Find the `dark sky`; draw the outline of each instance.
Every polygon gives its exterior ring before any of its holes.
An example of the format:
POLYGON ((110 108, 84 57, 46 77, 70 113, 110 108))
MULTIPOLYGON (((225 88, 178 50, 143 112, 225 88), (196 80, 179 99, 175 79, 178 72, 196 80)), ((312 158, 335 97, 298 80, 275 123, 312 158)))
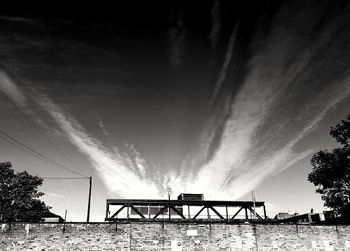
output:
MULTIPOLYGON (((45 136, 41 135, 14 107, 4 95, 0 96, 2 118, 0 130, 56 161, 80 173, 94 177, 95 219, 102 212, 105 198, 158 198, 166 195, 166 188, 170 186, 174 196, 181 192, 201 192, 209 199, 249 199, 250 191, 255 190, 259 199, 268 201, 271 212, 292 210, 305 211, 312 207, 322 211, 322 204, 312 185, 307 182, 307 173, 311 171, 309 160, 316 150, 337 146, 328 135, 329 129, 349 112, 350 19, 348 1, 126 1, 111 5, 96 2, 77 6, 64 2, 34 3, 4 5, 0 13, 0 88, 33 122, 45 136)), ((3 140, 0 145, 0 161, 10 160, 18 170, 26 169, 41 176, 71 177, 76 175, 48 165, 3 140)), ((81 204, 85 204, 83 184, 52 184, 47 181, 44 187, 46 202, 59 212, 69 205, 76 211, 75 220, 81 216, 81 204)))

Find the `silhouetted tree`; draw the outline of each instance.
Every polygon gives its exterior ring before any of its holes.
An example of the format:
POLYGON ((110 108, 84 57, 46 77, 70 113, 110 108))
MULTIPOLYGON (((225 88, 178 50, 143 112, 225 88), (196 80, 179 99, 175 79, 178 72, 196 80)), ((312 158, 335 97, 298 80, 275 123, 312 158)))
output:
POLYGON ((23 220, 30 218, 41 218, 39 216, 50 210, 44 203, 38 199, 44 194, 38 191, 38 187, 42 185, 43 179, 37 176, 33 176, 24 171, 15 173, 10 162, 0 162, 0 216, 2 221, 23 220))
POLYGON ((312 172, 308 176, 308 180, 314 184, 317 188, 316 192, 320 193, 321 197, 324 201, 326 206, 334 210, 339 215, 346 217, 350 217, 350 114, 348 114, 345 119, 335 126, 331 128, 330 135, 336 139, 343 147, 336 148, 331 151, 326 150, 315 153, 312 158, 311 161, 313 168, 312 172))

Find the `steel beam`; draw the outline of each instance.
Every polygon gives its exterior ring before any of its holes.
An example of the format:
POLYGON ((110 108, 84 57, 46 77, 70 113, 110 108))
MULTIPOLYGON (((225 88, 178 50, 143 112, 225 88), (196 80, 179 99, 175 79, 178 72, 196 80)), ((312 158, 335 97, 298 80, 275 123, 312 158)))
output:
MULTIPOLYGON (((186 205, 195 206, 226 206, 226 205, 230 207, 253 207, 253 202, 251 201, 201 201, 171 200, 170 203, 174 206, 182 206, 186 205)), ((147 200, 135 199, 137 200, 129 199, 107 199, 107 203, 111 205, 122 205, 126 204, 141 205, 166 205, 170 204, 168 200, 147 200)), ((258 202, 255 202, 256 207, 262 207, 265 203, 261 201, 256 201, 258 202)))

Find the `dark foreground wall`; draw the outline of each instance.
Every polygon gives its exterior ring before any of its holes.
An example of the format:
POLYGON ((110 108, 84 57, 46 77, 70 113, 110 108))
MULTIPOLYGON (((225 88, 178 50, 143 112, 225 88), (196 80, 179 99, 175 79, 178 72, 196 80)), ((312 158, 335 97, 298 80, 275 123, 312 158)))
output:
POLYGON ((98 223, 88 224, 80 223, 58 224, 15 224, 1 224, 0 250, 176 250, 206 250, 210 251, 217 250, 350 250, 350 226, 346 226, 284 225, 243 224, 239 225, 209 224, 143 223, 114 224, 98 223))

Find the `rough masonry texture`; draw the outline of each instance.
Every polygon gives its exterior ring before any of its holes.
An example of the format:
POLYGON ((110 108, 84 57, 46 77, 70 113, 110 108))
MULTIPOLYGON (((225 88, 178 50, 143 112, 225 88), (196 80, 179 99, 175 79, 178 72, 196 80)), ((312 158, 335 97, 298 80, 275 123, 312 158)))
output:
POLYGON ((1 229, 0 250, 172 250, 176 251, 181 250, 295 250, 350 250, 350 225, 291 225, 269 224, 199 224, 171 223, 165 222, 163 223, 126 223, 122 224, 110 223, 82 223, 50 224, 46 223, 38 224, 26 224, 22 223, 2 224, 1 229))

